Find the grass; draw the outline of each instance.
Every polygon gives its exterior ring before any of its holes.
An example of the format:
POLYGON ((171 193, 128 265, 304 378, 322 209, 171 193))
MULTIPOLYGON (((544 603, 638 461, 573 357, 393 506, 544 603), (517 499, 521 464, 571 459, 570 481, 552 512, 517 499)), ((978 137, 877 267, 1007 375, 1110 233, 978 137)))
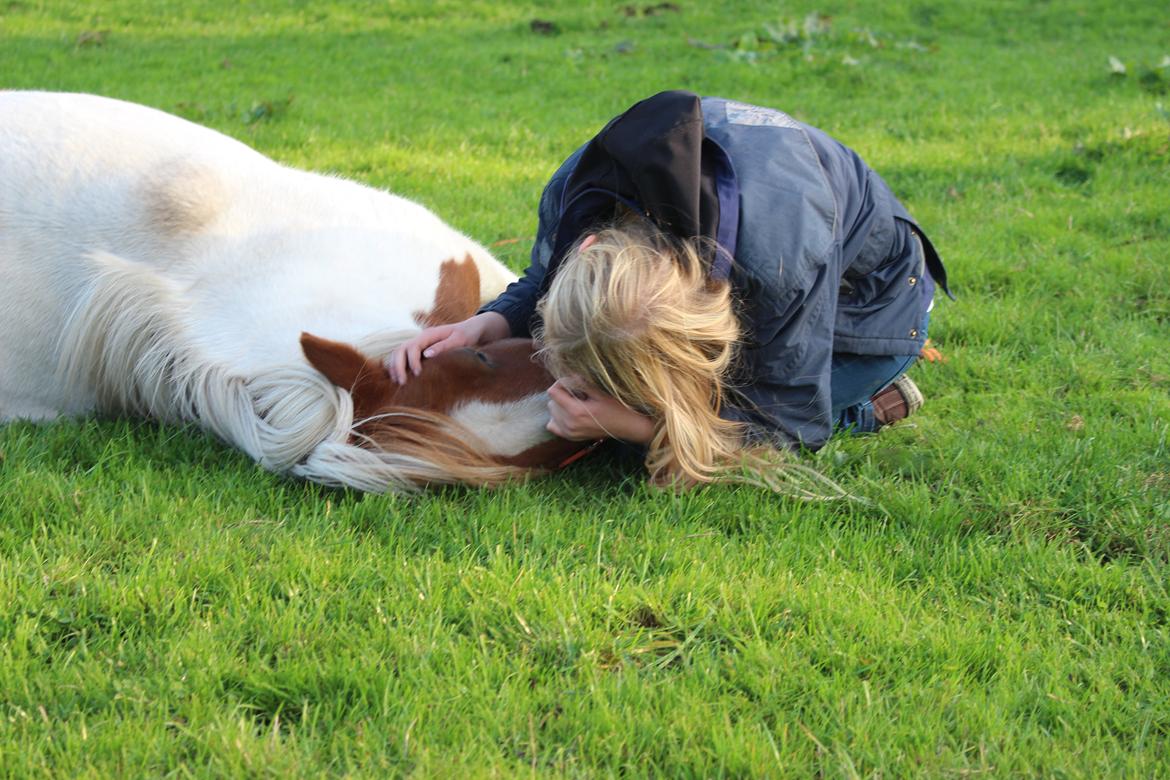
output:
POLYGON ((919 1, 894 8, 869 0, 647 4, 580 2, 77 2, 69 4, 0 1, 0 87, 93 91, 155 105, 225 131, 292 165, 328 169, 418 198, 521 268, 542 183, 561 158, 622 107, 658 89, 679 87, 782 107, 861 150, 926 226, 947 259, 960 301, 937 306, 931 334, 950 360, 913 369, 929 403, 916 419, 876 437, 838 440, 807 461, 873 503, 810 505, 728 486, 675 495, 649 490, 621 459, 600 459, 538 483, 487 493, 452 489, 407 499, 332 491, 272 476, 195 430, 95 420, 0 427, 0 777, 421 775, 919 777, 1149 777, 1170 775, 1170 304, 1165 271, 1170 249, 1170 15, 1158 3, 919 1))

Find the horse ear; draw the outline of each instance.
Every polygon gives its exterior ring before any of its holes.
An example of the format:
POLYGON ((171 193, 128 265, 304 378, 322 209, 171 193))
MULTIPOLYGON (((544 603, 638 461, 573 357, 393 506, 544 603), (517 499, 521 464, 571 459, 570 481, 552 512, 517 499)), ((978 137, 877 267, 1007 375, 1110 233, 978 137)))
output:
POLYGON ((385 369, 379 362, 368 358, 349 344, 324 339, 309 333, 302 332, 300 339, 301 347, 309 363, 323 374, 335 385, 350 392, 354 401, 355 418, 362 418, 376 412, 393 393, 394 387, 385 369))
POLYGON ((301 347, 309 363, 323 374, 334 384, 344 389, 350 389, 355 386, 365 367, 366 357, 350 345, 321 338, 303 331, 300 338, 301 347))

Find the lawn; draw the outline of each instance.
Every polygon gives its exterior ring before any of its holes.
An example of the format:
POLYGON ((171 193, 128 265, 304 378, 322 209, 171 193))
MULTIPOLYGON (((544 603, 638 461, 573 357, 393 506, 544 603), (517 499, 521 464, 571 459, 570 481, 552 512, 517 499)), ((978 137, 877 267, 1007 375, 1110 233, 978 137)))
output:
POLYGON ((418 199, 522 269, 541 186, 562 157, 626 105, 659 89, 682 88, 780 107, 860 150, 924 224, 947 261, 959 300, 936 305, 930 334, 948 360, 912 369, 928 400, 921 414, 875 437, 838 439, 804 460, 865 501, 812 504, 727 485, 680 494, 651 490, 621 458, 599 458, 541 481, 491 492, 444 490, 413 497, 361 495, 280 479, 194 429, 94 420, 0 427, 0 777, 427 776, 1157 777, 1170 775, 1170 21, 1165 3, 1070 0, 702 2, 385 0, 374 2, 0 1, 0 87, 90 91, 153 105, 226 132, 289 164, 332 171, 418 199))

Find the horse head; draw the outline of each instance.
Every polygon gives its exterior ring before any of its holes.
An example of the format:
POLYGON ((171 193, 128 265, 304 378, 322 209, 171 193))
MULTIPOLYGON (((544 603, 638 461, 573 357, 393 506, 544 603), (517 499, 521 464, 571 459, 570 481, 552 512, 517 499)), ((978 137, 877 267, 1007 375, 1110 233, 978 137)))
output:
POLYGON ((304 333, 300 342, 307 360, 337 386, 351 393, 355 417, 350 440, 361 447, 386 451, 417 451, 418 456, 455 462, 483 460, 519 476, 552 470, 589 444, 557 438, 547 431, 547 388, 555 381, 535 355, 534 343, 528 339, 507 339, 477 348, 456 348, 424 361, 420 375, 401 386, 392 380, 381 361, 363 354, 353 346, 304 333))

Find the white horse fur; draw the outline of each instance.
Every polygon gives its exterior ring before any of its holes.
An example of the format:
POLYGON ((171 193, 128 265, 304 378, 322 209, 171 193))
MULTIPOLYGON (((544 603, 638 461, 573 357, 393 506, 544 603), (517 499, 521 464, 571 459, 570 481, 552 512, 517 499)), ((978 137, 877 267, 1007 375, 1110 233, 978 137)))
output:
MULTIPOLYGON (((303 330, 355 345, 372 355, 382 354, 418 328, 412 315, 432 307, 442 261, 471 256, 479 270, 482 299, 490 299, 515 277, 480 245, 454 230, 419 204, 354 182, 284 167, 231 138, 157 110, 92 95, 0 91, 0 421, 98 413, 141 415, 167 421, 193 421, 247 453, 268 469, 324 483, 375 491, 410 489, 420 481, 448 481, 436 466, 349 444, 354 422, 351 397, 307 364, 297 340, 303 330)), ((525 415, 531 441, 545 436, 540 415, 525 415)))

